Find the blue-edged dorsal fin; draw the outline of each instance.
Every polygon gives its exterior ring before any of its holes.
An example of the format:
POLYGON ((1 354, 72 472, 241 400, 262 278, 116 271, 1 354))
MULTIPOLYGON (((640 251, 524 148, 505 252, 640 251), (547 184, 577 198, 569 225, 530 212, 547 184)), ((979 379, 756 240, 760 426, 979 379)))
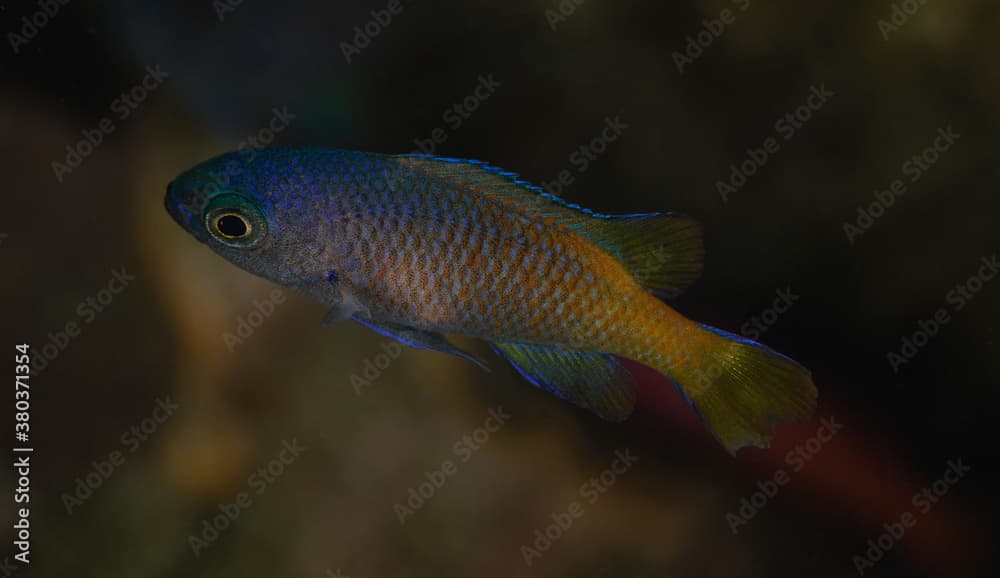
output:
POLYGON ((414 169, 446 182, 457 189, 486 196, 507 204, 527 217, 549 225, 562 227, 594 243, 620 261, 639 284, 656 295, 669 298, 678 296, 700 276, 704 251, 700 229, 694 220, 680 215, 654 213, 626 215, 605 215, 568 202, 532 184, 520 179, 517 174, 493 167, 483 162, 421 155, 402 155, 394 158, 414 169))
POLYGON ((547 346, 512 343, 495 343, 493 348, 511 363, 527 379, 537 386, 589 410, 603 418, 612 421, 622 421, 630 415, 635 403, 634 378, 625 366, 612 354, 576 351, 547 346))
POLYGON ((399 155, 394 158, 406 166, 430 176, 441 179, 457 189, 485 196, 505 203, 526 216, 569 227, 583 226, 592 219, 614 218, 609 215, 600 214, 547 192, 543 188, 520 179, 518 174, 492 166, 484 162, 426 155, 399 155))

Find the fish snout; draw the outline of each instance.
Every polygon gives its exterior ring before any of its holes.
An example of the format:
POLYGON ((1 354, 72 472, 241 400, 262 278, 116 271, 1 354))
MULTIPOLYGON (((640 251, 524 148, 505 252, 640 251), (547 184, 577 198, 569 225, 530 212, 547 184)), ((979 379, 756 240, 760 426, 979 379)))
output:
POLYGON ((171 181, 166 188, 166 193, 164 199, 164 205, 167 212, 176 221, 183 226, 185 224, 182 220, 177 205, 178 200, 175 196, 174 190, 176 181, 171 181))
POLYGON ((164 201, 165 208, 168 213, 179 225, 188 230, 192 230, 196 225, 193 210, 194 195, 189 192, 185 193, 180 185, 174 180, 167 185, 164 201))

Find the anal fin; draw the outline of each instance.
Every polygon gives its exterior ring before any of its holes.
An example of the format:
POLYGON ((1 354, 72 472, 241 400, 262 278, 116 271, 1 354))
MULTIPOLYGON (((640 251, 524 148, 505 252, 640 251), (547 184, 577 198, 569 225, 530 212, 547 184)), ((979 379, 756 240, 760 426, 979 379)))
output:
POLYGON ((634 378, 621 361, 612 354, 571 350, 548 346, 512 343, 495 343, 494 349, 511 363, 527 379, 537 386, 589 410, 603 418, 612 421, 622 421, 631 414, 635 404, 634 378))

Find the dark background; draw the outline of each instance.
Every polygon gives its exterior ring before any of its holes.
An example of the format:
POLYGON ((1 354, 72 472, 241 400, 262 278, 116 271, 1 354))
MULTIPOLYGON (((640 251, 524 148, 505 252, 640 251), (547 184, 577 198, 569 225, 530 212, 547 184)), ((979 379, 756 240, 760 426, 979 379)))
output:
MULTIPOLYGON (((910 499, 958 459, 971 468, 864 576, 985 576, 995 549, 999 279, 956 313, 946 296, 999 250, 996 138, 1000 115, 1000 69, 996 65, 1000 8, 987 0, 930 0, 886 39, 877 22, 892 15, 892 2, 758 2, 616 2, 587 0, 553 30, 545 15, 555 0, 496 2, 410 2, 348 63, 342 48, 387 2, 244 2, 220 19, 212 2, 85 2, 73 0, 15 52, 8 41, 41 6, 33 2, 1 2, 0 163, 5 184, 0 218, 4 347, 27 341, 40 350, 72 321, 82 329, 32 380, 32 562, 18 576, 477 576, 672 577, 856 576, 856 557, 915 504, 910 499), (440 126, 449 135, 439 154, 487 160, 541 184, 569 168, 576 178, 562 196, 601 212, 679 211, 701 220, 708 249, 704 277, 673 305, 685 315, 735 332, 770 306, 778 291, 790 288, 800 298, 760 339, 812 369, 822 403, 812 423, 779 428, 775 448, 729 455, 716 445, 663 379, 645 371, 640 411, 626 424, 607 424, 532 387, 493 356, 490 374, 454 358, 407 349, 358 394, 352 382, 382 350, 383 338, 352 323, 321 329, 322 307, 291 293, 244 343, 229 349, 224 339, 275 287, 232 267, 187 236, 163 211, 164 187, 179 171, 240 144, 269 124, 276 106, 295 115, 272 143, 408 153, 440 126), (640 459, 529 567, 520 553, 625 447, 640 459), (498 405, 513 416, 402 526, 394 510, 498 405), (962 137, 861 236, 850 243, 843 228, 896 179, 909 179, 902 166, 949 126, 962 137), (724 203, 716 183, 771 136, 781 148, 724 203), (197 556, 188 542, 223 505, 250 490, 253 503, 197 556), (106 116, 116 127, 78 167, 58 180, 51 166, 106 116), (952 319, 896 373, 886 358, 942 307, 952 319), (682 73, 673 56, 726 7, 736 18, 682 73), (781 469, 791 480, 734 534, 726 518, 781 469), (307 449, 260 495, 247 479, 294 438, 307 449), (569 157, 617 116, 629 127, 582 173, 569 157), (774 122, 806 103, 812 86, 835 93, 790 140, 776 132, 774 122), (124 120, 111 103, 158 64, 169 76, 124 120), (786 455, 830 417, 845 425, 799 472, 786 455), (121 438, 167 397, 181 406, 132 453, 121 438), (116 449, 125 459, 69 514, 65 496, 116 449), (456 128, 441 115, 472 94, 481 76, 492 75, 501 86, 456 128), (121 267, 136 278, 97 315, 84 317, 77 306, 103 289, 121 267)), ((3 519, 14 520, 13 472, 3 474, 3 519)))

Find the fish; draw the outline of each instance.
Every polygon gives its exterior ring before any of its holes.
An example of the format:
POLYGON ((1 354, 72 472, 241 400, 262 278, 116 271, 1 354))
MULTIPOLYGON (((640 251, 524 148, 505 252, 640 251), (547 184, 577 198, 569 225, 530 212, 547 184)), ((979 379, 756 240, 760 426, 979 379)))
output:
POLYGON ((626 420, 636 406, 636 380, 625 359, 656 369, 676 387, 719 442, 732 454, 744 447, 769 447, 775 424, 805 421, 814 412, 818 393, 809 371, 793 360, 747 338, 687 319, 665 302, 682 294, 701 275, 704 253, 701 229, 694 219, 676 213, 601 214, 559 198, 509 172, 483 162, 417 154, 393 155, 332 149, 275 147, 228 152, 181 173, 166 188, 165 209, 186 232, 238 267, 309 297, 328 308, 323 324, 352 320, 408 346, 456 356, 485 368, 484 359, 453 344, 448 334, 482 339, 531 383, 612 422, 626 420))

